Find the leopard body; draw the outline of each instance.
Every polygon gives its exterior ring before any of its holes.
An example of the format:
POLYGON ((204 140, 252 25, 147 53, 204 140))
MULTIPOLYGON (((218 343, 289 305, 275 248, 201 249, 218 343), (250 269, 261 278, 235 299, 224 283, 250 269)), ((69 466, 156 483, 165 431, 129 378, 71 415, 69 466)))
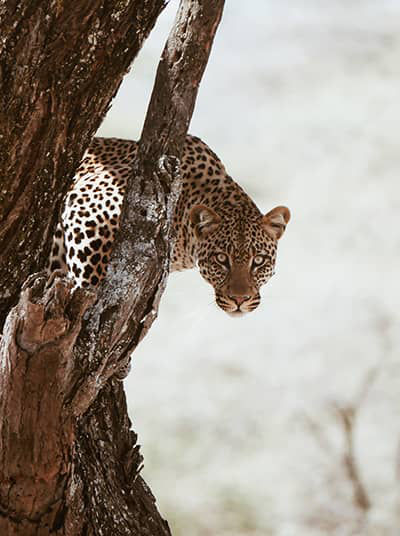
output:
MULTIPOLYGON (((188 269, 198 265, 202 277, 214 287, 217 304, 228 313, 238 315, 254 310, 260 303, 259 289, 273 275, 276 260, 277 244, 290 218, 290 212, 286 207, 278 206, 263 216, 252 200, 236 182, 228 175, 223 164, 213 151, 197 137, 187 136, 181 160, 182 190, 176 208, 173 223, 176 238, 171 257, 171 271, 188 269)), ((55 234, 50 261, 50 269, 70 274, 77 286, 97 286, 105 276, 114 238, 117 231, 124 193, 138 147, 137 142, 111 138, 94 138, 74 176, 73 184, 66 197, 62 217, 55 234)))

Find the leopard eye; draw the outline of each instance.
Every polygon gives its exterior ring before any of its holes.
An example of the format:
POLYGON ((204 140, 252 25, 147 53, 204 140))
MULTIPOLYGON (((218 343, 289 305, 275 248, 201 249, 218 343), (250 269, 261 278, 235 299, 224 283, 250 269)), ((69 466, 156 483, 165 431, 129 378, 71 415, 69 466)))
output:
POLYGON ((262 255, 256 255, 253 260, 253 267, 257 268, 258 267, 262 266, 266 261, 266 257, 262 255))
POLYGON ((228 266, 229 264, 229 260, 227 255, 223 253, 219 253, 215 255, 215 258, 219 264, 221 264, 225 266, 228 266))

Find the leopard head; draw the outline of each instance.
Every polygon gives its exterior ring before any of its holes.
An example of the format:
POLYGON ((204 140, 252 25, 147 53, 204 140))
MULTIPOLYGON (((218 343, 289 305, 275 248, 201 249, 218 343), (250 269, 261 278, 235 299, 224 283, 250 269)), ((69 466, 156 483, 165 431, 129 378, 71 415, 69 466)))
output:
POLYGON ((247 214, 240 209, 228 211, 218 213, 205 205, 196 205, 191 209, 190 216, 195 238, 198 267, 203 278, 214 287, 217 305, 230 315, 239 316, 252 311, 257 308, 260 302, 260 289, 274 274, 278 241, 283 234, 291 216, 288 208, 279 206, 264 215, 253 211, 247 214))

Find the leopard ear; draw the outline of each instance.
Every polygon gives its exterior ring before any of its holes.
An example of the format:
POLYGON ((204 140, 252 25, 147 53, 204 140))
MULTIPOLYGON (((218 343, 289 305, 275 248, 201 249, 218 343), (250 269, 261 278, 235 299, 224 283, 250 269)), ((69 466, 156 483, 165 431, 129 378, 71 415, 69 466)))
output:
POLYGON ((219 226, 221 219, 219 215, 213 210, 204 205, 196 205, 191 208, 190 214, 190 219, 194 227, 196 237, 200 239, 204 238, 208 235, 216 230, 219 226))
POLYGON ((276 240, 280 239, 283 234, 285 230, 286 226, 290 219, 290 212, 288 208, 283 206, 278 206, 273 209, 261 218, 261 223, 262 227, 266 230, 269 235, 276 240))

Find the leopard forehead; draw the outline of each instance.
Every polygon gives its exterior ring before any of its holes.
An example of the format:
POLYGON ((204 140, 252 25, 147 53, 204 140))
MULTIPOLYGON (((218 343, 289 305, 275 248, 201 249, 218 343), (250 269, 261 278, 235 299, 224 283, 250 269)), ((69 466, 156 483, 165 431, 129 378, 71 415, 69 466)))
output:
POLYGON ((260 225, 259 220, 254 218, 246 219, 242 214, 221 222, 219 229, 200 242, 198 249, 198 265, 202 274, 215 288, 219 288, 233 270, 236 270, 241 278, 253 277, 254 287, 260 288, 273 273, 276 260, 277 242, 264 231, 260 225), (251 272, 251 264, 256 255, 265 258, 264 269, 251 272), (228 257, 228 269, 216 260, 216 256, 222 253, 228 257), (239 270, 242 266, 244 269, 239 270))
POLYGON ((222 252, 228 255, 233 262, 241 263, 246 262, 252 257, 258 254, 268 254, 271 258, 275 257, 277 246, 277 242, 266 233, 260 226, 259 219, 253 218, 247 219, 244 214, 239 213, 233 217, 223 220, 216 232, 205 238, 201 243, 199 247, 199 256, 202 257, 211 251, 222 252))

